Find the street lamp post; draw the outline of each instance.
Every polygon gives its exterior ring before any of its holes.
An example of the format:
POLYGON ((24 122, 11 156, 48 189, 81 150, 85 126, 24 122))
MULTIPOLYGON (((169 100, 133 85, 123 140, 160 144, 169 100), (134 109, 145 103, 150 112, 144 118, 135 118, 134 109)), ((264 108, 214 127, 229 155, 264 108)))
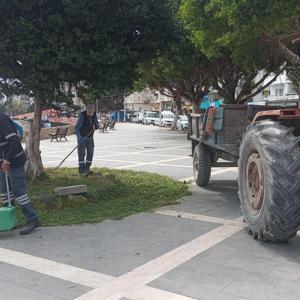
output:
POLYGON ((123 100, 124 98, 124 122, 126 122, 126 99, 125 98, 126 94, 124 90, 123 100))

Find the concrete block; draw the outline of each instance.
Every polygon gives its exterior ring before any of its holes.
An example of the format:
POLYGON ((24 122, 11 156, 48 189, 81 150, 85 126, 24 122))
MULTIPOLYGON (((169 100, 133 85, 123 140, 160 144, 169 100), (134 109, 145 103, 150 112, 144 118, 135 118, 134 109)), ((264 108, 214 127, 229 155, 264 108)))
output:
POLYGON ((60 196, 73 195, 82 194, 87 192, 87 186, 85 185, 79 185, 75 186, 63 187, 57 188, 55 189, 55 193, 56 193, 60 196))

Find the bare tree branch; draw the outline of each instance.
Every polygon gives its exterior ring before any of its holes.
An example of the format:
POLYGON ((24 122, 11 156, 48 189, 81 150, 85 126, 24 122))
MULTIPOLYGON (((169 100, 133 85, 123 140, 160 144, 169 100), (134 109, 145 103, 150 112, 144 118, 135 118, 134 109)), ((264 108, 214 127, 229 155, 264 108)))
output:
POLYGON ((281 56, 292 64, 298 66, 300 66, 300 57, 288 48, 279 38, 275 37, 270 34, 266 32, 264 32, 262 36, 262 39, 267 42, 275 46, 281 56))
POLYGON ((283 66, 285 67, 282 67, 270 81, 256 90, 256 91, 248 95, 243 98, 242 102, 244 102, 249 99, 254 97, 260 93, 274 82, 275 82, 279 75, 286 69, 286 65, 283 66))

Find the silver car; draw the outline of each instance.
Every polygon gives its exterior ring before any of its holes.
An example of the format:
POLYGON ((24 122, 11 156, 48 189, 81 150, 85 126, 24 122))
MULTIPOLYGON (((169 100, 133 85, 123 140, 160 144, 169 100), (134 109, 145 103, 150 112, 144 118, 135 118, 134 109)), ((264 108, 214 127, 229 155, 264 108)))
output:
POLYGON ((188 116, 184 115, 179 115, 177 122, 177 124, 176 124, 178 129, 184 130, 188 130, 189 123, 188 120, 188 116))

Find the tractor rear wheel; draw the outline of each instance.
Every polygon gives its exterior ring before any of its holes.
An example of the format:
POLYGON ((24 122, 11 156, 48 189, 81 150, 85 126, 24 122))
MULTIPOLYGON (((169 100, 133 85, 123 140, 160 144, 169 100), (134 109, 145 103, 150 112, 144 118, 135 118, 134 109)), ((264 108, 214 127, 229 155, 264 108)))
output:
POLYGON ((193 157, 193 165, 194 177, 195 181, 198 186, 206 186, 209 182, 211 175, 211 154, 210 150, 207 145, 202 144, 198 144, 195 148, 194 150, 193 157))
POLYGON ((250 232, 254 237, 260 240, 278 242, 286 241, 295 235, 300 228, 300 154, 299 139, 293 135, 294 128, 284 126, 279 122, 267 120, 250 126, 244 136, 242 144, 240 148, 239 173, 239 195, 241 203, 241 207, 250 232))

